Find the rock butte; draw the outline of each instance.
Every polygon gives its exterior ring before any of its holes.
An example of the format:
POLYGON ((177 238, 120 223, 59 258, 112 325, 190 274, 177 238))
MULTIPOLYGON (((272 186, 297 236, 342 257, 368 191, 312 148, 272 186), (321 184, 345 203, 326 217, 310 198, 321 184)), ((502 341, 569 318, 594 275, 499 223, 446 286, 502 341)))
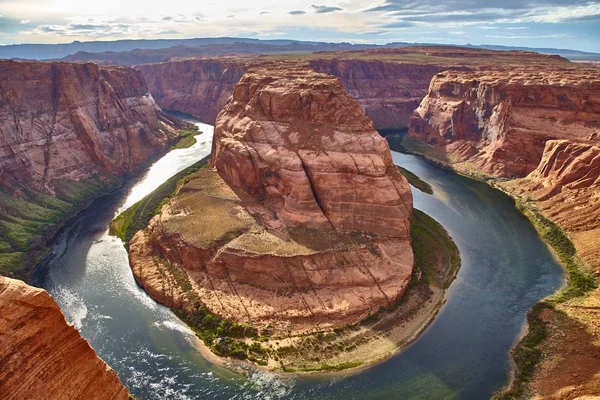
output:
POLYGON ((488 71, 446 71, 435 76, 430 85, 429 92, 416 111, 411 123, 409 136, 443 148, 446 154, 445 162, 460 170, 468 172, 482 172, 489 175, 509 177, 524 176, 533 171, 540 162, 546 141, 553 139, 587 140, 600 129, 600 84, 597 69, 576 66, 534 67, 527 66, 488 71))
POLYGON ((0 61, 0 133, 0 187, 25 185, 41 192, 53 194, 55 182, 62 180, 79 180, 100 172, 119 175, 132 170, 166 147, 169 141, 177 136, 174 122, 164 115, 153 100, 140 73, 129 68, 101 66, 90 64, 0 61))
POLYGON ((128 393, 113 370, 108 367, 96 354, 75 328, 67 323, 56 303, 46 291, 26 285, 21 281, 0 276, 0 307, 2 314, 0 321, 0 389, 1 397, 6 400, 16 399, 94 399, 111 400, 128 399, 128 393))
POLYGON ((191 307, 193 299, 199 299, 210 311, 223 317, 265 326, 281 332, 331 328, 358 321, 401 297, 411 278, 413 258, 409 235, 412 201, 409 185, 393 165, 387 143, 377 133, 360 107, 343 89, 338 79, 300 67, 285 64, 249 70, 235 87, 233 97, 217 118, 212 159, 215 170, 205 169, 190 177, 144 231, 139 231, 130 243, 130 260, 136 279, 158 301, 174 307, 191 307), (190 285, 187 291, 179 284, 183 270, 190 285))

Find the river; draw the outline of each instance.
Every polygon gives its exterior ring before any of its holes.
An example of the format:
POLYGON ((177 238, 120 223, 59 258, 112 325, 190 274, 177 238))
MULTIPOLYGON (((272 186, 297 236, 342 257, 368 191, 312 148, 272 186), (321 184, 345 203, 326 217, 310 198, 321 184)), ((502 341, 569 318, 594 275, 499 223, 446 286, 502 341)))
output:
POLYGON ((413 172, 433 187, 434 195, 428 195, 413 189, 415 207, 432 216, 448 230, 460 250, 463 265, 448 292, 448 300, 434 321, 420 337, 397 355, 369 369, 350 375, 319 377, 293 377, 249 370, 247 376, 242 376, 210 363, 196 351, 194 335, 170 310, 156 303, 136 284, 128 264, 127 254, 121 240, 108 235, 108 223, 122 210, 130 206, 174 174, 210 153, 213 130, 212 126, 197 123, 202 133, 191 148, 174 150, 155 163, 137 183, 98 199, 59 232, 48 255, 37 266, 35 282, 49 291, 59 304, 67 319, 75 325, 96 351, 118 374, 131 393, 144 399, 431 399, 486 399, 508 382, 510 374, 509 351, 522 330, 526 312, 535 302, 557 290, 563 284, 563 274, 559 265, 527 219, 518 212, 510 198, 484 184, 438 168, 414 156, 393 152, 394 162, 413 172))

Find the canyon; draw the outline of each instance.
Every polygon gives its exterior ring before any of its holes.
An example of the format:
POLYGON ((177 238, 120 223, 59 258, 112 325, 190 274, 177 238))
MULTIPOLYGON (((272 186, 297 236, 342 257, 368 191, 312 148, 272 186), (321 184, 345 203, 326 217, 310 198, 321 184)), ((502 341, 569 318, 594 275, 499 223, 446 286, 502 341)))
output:
MULTIPOLYGON (((41 254, 47 240, 65 220, 94 198, 103 195, 121 185, 125 176, 134 172, 168 148, 178 137, 181 129, 190 128, 187 124, 164 114, 152 99, 142 75, 133 69, 82 64, 0 61, 0 225, 0 273, 30 280, 33 266, 41 254)), ((7 398, 74 398, 127 399, 129 394, 116 375, 95 353, 74 327, 67 324, 56 303, 44 290, 31 287, 20 281, 0 277, 0 301, 4 315, 0 320, 0 365, 0 392, 7 398)))
POLYGON ((122 181, 123 176, 134 171, 166 149, 178 137, 180 129, 188 125, 164 114, 152 99, 142 75, 133 69, 121 67, 104 67, 93 64, 0 61, 0 199, 0 272, 27 279, 36 253, 64 218, 93 198, 117 187, 122 181))
POLYGON ((492 66, 523 64, 548 65, 569 64, 567 60, 560 57, 527 52, 505 52, 448 47, 412 47, 367 50, 359 51, 316 52, 305 55, 288 54, 223 56, 219 57, 177 57, 161 63, 141 63, 133 67, 142 72, 156 101, 162 108, 187 113, 207 123, 213 123, 217 114, 225 104, 235 85, 245 70, 252 66, 258 66, 274 62, 289 62, 304 65, 318 72, 326 73, 339 78, 347 91, 362 107, 377 129, 403 128, 409 125, 411 116, 427 93, 432 77, 445 70, 488 69, 492 66))
POLYGON ((21 281, 0 276, 0 306, 2 313, 0 320, 0 389, 3 399, 75 399, 124 400, 129 398, 127 390, 121 383, 116 373, 101 360, 90 346, 80 335, 76 328, 68 324, 55 301, 45 290, 29 286, 21 281))
MULTIPOLYGON (((600 300, 597 278, 600 274, 600 139, 600 84, 597 67, 571 65, 567 66, 523 67, 485 71, 446 71, 434 76, 428 93, 413 116, 407 138, 401 143, 405 148, 463 173, 487 180, 516 199, 518 207, 530 218, 540 233, 551 245, 567 270, 568 282, 564 290, 537 305, 529 314, 529 325, 543 326, 547 337, 538 344, 543 359, 526 388, 542 398, 561 399, 598 393, 598 324, 597 308, 600 300)), ((525 390, 519 380, 512 390, 525 390)), ((516 355, 524 350, 519 344, 515 349, 516 355)))
MULTIPOLYGON (((130 258, 135 275, 144 287, 149 286, 148 271, 158 269, 157 256, 189 273, 200 298, 210 311, 222 317, 260 325, 272 324, 279 331, 290 329, 302 331, 315 326, 330 328, 360 320, 380 307, 396 301, 406 288, 412 269, 409 230, 412 201, 408 183, 392 165, 388 147, 359 107, 343 90, 339 81, 325 75, 290 66, 278 70, 254 69, 246 74, 235 87, 233 98, 218 116, 213 144, 212 163, 218 173, 204 171, 181 187, 176 197, 151 222, 147 232, 139 231, 130 244, 130 258), (201 212, 212 196, 234 207, 213 206, 210 213, 201 212), (199 237, 198 231, 215 223, 213 213, 228 219, 199 237), (198 206, 192 204, 196 196, 202 196, 198 206), (381 190, 372 193, 372 184, 381 190), (344 269, 344 274, 336 273, 337 268, 344 269)), ((149 291, 153 294, 165 285, 159 281, 149 291)))
POLYGON ((461 171, 480 171, 487 175, 503 177, 522 177, 533 171, 541 160, 546 142, 552 139, 588 140, 598 135, 600 128, 597 117, 600 113, 600 82, 597 78, 597 69, 583 66, 569 65, 563 66, 498 68, 487 71, 446 71, 435 76, 432 81, 427 95, 422 101, 411 122, 409 136, 440 148, 445 158, 444 162, 461 171))
MULTIPOLYGON (((116 188, 123 179, 167 148, 187 126, 160 110, 177 110, 215 124, 216 130, 211 166, 189 176, 155 217, 129 242, 130 260, 136 280, 153 298, 172 308, 195 329, 207 314, 245 338, 230 344, 212 336, 207 343, 215 353, 227 356, 241 348, 244 355, 272 369, 319 370, 323 362, 288 357, 303 335, 314 335, 354 324, 401 300, 418 311, 416 304, 431 299, 424 291, 407 295, 408 282, 414 277, 410 226, 413 202, 407 182, 392 164, 388 147, 374 129, 411 127, 402 146, 463 173, 486 179, 526 205, 527 209, 557 225, 574 244, 584 277, 600 275, 600 186, 600 83, 597 68, 572 64, 559 57, 520 52, 502 52, 431 46, 288 55, 247 55, 204 58, 177 58, 130 68, 93 64, 0 61, 0 274, 27 277, 30 271, 13 269, 28 264, 27 249, 40 248, 62 219, 90 199, 116 188), (256 336, 293 337, 265 351, 266 345, 243 347, 242 342, 255 343, 256 336)), ((598 307, 600 295, 596 288, 540 314, 551 337, 541 348, 546 359, 530 386, 544 398, 596 393, 598 307), (585 365, 573 377, 560 367, 565 359, 568 365, 585 365)), ((117 377, 87 348, 83 365, 106 372, 99 384, 116 399, 124 395, 117 377)), ((59 326, 79 347, 85 347, 69 329, 59 326)), ((8 281, 28 296, 37 290, 8 281)), ((357 358, 340 360, 338 365, 357 366, 357 358)), ((436 311, 430 310, 421 322, 425 325, 436 311)), ((378 347, 390 346, 387 340, 379 338, 378 347)), ((399 339, 385 355, 397 351, 399 339)), ((444 288, 434 294, 443 302, 444 288)))
MULTIPOLYGON (((217 116, 210 168, 201 168, 187 177, 145 229, 137 231, 129 243, 129 259, 136 281, 156 300, 175 309, 217 355, 248 359, 281 372, 324 369, 315 349, 302 353, 289 350, 318 335, 330 335, 328 342, 338 340, 345 328, 373 316, 395 305, 404 294, 412 278, 414 260, 411 242, 412 195, 407 181, 393 164, 388 146, 357 102, 345 92, 339 79, 296 64, 251 67, 234 87, 232 98, 217 116), (207 329, 214 317, 230 328, 217 335, 207 329)), ((445 283, 454 276, 446 268, 457 268, 457 260, 440 257, 435 267, 440 269, 440 288, 428 289, 426 284, 411 292, 408 302, 394 311, 400 322, 384 313, 390 326, 383 333, 366 326, 352 331, 345 340, 360 342, 357 352, 328 357, 327 363, 343 369, 382 359, 392 354, 433 316, 443 298, 445 283), (380 348, 371 346, 373 340, 382 342, 380 348)), ((126 213, 113 222, 113 230, 123 230, 119 225, 133 218, 126 213)))

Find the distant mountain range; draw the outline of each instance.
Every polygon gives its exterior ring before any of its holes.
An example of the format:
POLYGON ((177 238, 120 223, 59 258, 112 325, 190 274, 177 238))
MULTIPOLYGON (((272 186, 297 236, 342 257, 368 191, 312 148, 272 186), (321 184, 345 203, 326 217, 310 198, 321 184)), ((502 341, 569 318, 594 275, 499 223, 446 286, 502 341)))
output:
MULTIPOLYGON (((117 59, 116 63, 127 65, 140 62, 134 59, 147 57, 149 62, 161 61, 171 53, 170 57, 178 56, 237 54, 277 53, 298 52, 333 51, 361 50, 371 48, 433 45, 440 46, 434 43, 417 43, 395 42, 384 45, 316 42, 312 41, 280 40, 265 40, 246 38, 220 37, 214 38, 135 40, 97 41, 82 42, 78 41, 66 44, 24 44, 0 46, 0 58, 9 59, 36 59, 40 60, 55 59, 62 59, 82 61, 95 60, 94 54, 103 53, 99 60, 108 60, 117 59), (130 54, 122 54, 125 52, 133 52, 130 54), (125 59, 131 58, 130 63, 125 59)), ((600 53, 594 53, 565 49, 517 47, 493 45, 472 45, 468 44, 460 47, 482 48, 496 50, 522 50, 531 51, 547 54, 556 54, 575 61, 587 60, 592 61, 600 61, 600 53)))

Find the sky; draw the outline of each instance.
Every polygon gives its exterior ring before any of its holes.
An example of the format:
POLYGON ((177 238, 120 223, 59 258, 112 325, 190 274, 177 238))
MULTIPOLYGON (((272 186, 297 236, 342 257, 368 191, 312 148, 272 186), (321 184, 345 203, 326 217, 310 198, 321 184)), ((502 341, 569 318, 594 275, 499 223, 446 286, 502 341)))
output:
POLYGON ((451 44, 492 44, 514 46, 564 48, 595 52, 600 52, 600 0, 451 0, 443 1, 421 0, 315 0, 311 1, 291 0, 220 0, 216 1, 188 0, 0 0, 0 44, 37 43, 58 43, 93 40, 212 37, 227 36, 267 39, 287 39, 360 43, 417 42, 451 44))

